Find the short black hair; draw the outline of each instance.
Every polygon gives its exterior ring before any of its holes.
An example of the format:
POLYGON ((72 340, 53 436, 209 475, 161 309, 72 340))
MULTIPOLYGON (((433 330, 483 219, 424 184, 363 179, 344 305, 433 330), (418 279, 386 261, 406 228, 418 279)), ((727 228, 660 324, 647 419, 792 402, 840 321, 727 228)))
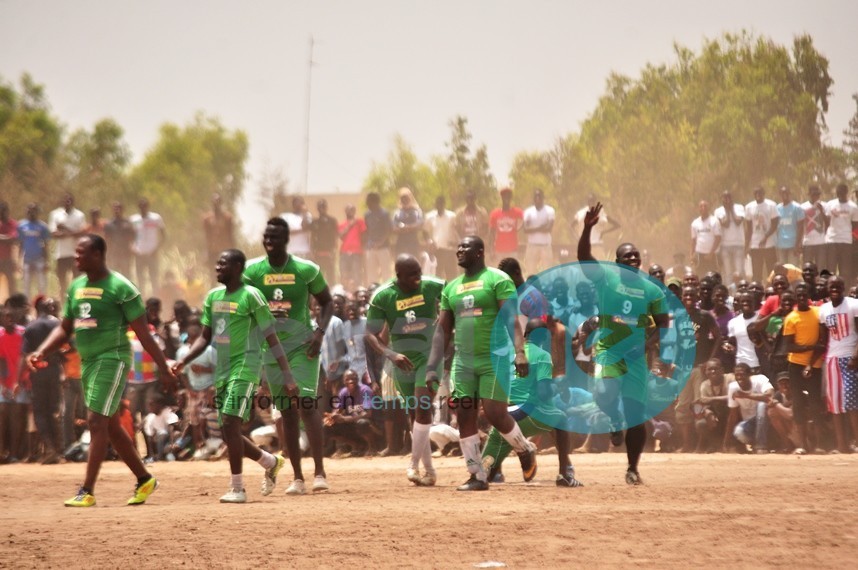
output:
POLYGON ((99 252, 105 256, 107 247, 106 242, 104 238, 96 234, 88 233, 89 234, 84 234, 83 238, 89 240, 91 245, 90 246, 93 250, 99 252))
POLYGON ((226 255, 231 261, 235 261, 239 263, 243 268, 246 263, 246 256, 242 250, 231 248, 223 251, 222 255, 226 255))
POLYGON ((522 271, 519 261, 515 258, 511 257, 508 257, 501 260, 498 264, 498 269, 509 275, 516 273, 521 273, 522 271))
POLYGON ((288 242, 290 235, 290 229, 288 223, 282 217, 276 216, 269 219, 265 224, 268 225, 283 228, 286 233, 286 238, 288 242))

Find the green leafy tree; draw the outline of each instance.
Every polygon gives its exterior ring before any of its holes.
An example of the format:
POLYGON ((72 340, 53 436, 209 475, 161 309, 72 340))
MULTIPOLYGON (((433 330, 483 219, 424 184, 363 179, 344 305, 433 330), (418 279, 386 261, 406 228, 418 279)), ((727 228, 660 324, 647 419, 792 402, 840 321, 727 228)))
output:
POLYGON ((80 203, 102 204, 103 216, 108 219, 112 213, 105 207, 113 200, 117 199, 126 201, 130 198, 127 180, 127 172, 131 157, 130 149, 123 138, 125 132, 120 125, 111 119, 103 119, 95 124, 91 132, 81 129, 72 133, 65 145, 64 156, 69 183, 69 188, 76 196, 80 203))
POLYGON ((381 196, 383 205, 391 210, 397 208, 398 198, 397 192, 400 188, 407 187, 411 189, 418 203, 425 210, 431 208, 433 200, 444 191, 436 174, 439 164, 433 166, 420 161, 409 144, 404 139, 401 135, 395 135, 392 148, 385 163, 374 163, 364 183, 364 189, 368 192, 376 192, 381 196))

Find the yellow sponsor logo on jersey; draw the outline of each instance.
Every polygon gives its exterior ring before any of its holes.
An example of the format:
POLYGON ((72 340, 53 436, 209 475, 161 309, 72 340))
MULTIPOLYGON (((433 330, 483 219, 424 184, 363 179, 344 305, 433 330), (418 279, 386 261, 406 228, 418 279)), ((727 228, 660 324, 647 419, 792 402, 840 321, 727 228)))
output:
POLYGON ((263 281, 265 286, 288 285, 293 285, 296 281, 295 274, 266 274, 263 281))
POLYGON ((484 281, 480 280, 475 281, 458 285, 456 292, 458 294, 476 290, 481 290, 483 287, 483 282, 484 281))
POLYGON ((80 318, 74 320, 74 330, 88 329, 92 329, 97 328, 98 324, 96 319, 92 318, 80 318))
POLYGON ((425 305, 424 295, 420 294, 409 298, 396 301, 396 309, 400 311, 415 307, 425 305))
POLYGON ((79 300, 82 299, 94 299, 98 300, 102 299, 103 293, 103 288, 85 287, 87 288, 81 288, 76 290, 75 298, 79 300))
POLYGON ((234 302, 226 301, 216 301, 213 305, 213 311, 220 313, 236 313, 238 309, 238 303, 234 302))

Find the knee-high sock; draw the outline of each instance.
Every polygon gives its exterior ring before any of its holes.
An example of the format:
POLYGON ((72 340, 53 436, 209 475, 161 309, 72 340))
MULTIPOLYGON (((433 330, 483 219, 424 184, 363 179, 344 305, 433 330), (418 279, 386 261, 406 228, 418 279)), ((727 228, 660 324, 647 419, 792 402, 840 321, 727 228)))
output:
POLYGON ((482 464, 480 450, 480 439, 478 433, 474 435, 460 439, 460 446, 464 457, 468 471, 478 479, 482 481, 487 481, 487 475, 482 464))

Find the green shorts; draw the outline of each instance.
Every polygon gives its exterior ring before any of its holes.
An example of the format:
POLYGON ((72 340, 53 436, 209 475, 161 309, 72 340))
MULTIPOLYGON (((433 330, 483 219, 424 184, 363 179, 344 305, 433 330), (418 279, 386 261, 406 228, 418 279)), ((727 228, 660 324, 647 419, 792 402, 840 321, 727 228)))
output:
POLYGON ((82 386, 86 407, 94 412, 109 417, 114 415, 118 409, 125 389, 130 362, 120 360, 99 359, 98 360, 82 362, 82 386))
POLYGON ((457 353, 453 360, 451 372, 451 390, 453 399, 473 398, 488 399, 508 403, 508 389, 512 371, 512 365, 500 366, 493 363, 493 357, 485 356, 475 357, 468 355, 464 363, 457 353))
POLYGON ((426 409, 431 410, 432 402, 429 395, 422 396, 418 399, 416 395, 417 388, 426 387, 425 381, 427 370, 427 363, 424 361, 415 363, 415 369, 410 372, 405 372, 393 366, 393 379, 401 401, 407 410, 418 409, 426 409))
POLYGON ((249 420, 255 394, 258 386, 256 382, 238 379, 232 379, 215 386, 215 398, 214 403, 218 413, 218 423, 222 425, 222 416, 227 415, 241 418, 245 422, 249 420))
MULTIPOLYGON (((303 346, 286 355, 293 376, 298 387, 298 396, 302 402, 309 398, 315 400, 318 395, 320 370, 319 365, 319 356, 311 359, 306 356, 306 347, 303 346)), ((273 405, 279 410, 289 409, 294 402, 294 398, 290 398, 286 393, 282 375, 279 365, 275 362, 265 364, 266 378, 271 392, 273 405)))
POLYGON ((647 402, 647 393, 648 369, 644 360, 639 360, 627 369, 618 377, 614 376, 599 365, 595 363, 593 377, 596 384, 603 381, 608 381, 604 383, 619 383, 619 395, 623 398, 629 398, 642 403, 647 402))

